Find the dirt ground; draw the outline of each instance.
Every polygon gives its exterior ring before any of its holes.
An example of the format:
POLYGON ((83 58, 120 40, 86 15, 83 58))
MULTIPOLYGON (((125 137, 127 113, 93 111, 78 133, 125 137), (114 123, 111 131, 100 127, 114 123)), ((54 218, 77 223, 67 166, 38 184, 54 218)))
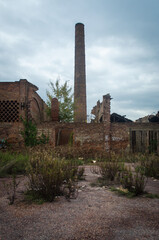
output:
MULTIPOLYGON (((25 186, 25 179, 23 176, 19 177, 20 183, 18 187, 18 197, 14 205, 8 205, 7 195, 2 182, 10 180, 3 178, 0 179, 0 240, 83 240, 87 239, 94 240, 146 240, 159 240, 159 199, 151 199, 142 197, 138 197, 130 199, 116 195, 107 188, 103 187, 91 187, 89 183, 95 182, 98 177, 98 175, 92 173, 89 166, 85 166, 85 180, 79 182, 79 193, 78 198, 69 202, 63 197, 58 197, 55 202, 49 203, 45 203, 41 205, 33 204, 28 204, 22 201, 23 196, 21 193, 25 186)), ((159 193, 159 180, 149 179, 146 190, 152 193, 159 193)))

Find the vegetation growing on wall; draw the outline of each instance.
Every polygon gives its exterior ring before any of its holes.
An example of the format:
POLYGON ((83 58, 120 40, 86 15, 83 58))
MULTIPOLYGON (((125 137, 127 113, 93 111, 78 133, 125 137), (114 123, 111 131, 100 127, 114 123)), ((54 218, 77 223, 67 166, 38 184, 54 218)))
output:
POLYGON ((26 146, 31 146, 31 147, 35 146, 39 144, 44 144, 48 143, 49 139, 49 138, 45 136, 46 135, 42 133, 40 137, 37 137, 37 128, 35 124, 30 120, 24 120, 22 117, 21 119, 22 121, 24 126, 24 130, 22 131, 21 132, 22 135, 24 139, 25 145, 26 146))

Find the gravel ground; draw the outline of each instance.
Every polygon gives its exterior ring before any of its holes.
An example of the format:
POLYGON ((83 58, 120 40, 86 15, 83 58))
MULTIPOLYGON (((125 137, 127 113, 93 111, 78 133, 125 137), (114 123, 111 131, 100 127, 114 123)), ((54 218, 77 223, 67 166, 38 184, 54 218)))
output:
MULTIPOLYGON (((63 197, 58 197, 54 203, 45 203, 41 205, 31 204, 27 204, 21 201, 20 194, 14 205, 8 205, 7 197, 5 194, 2 182, 8 179, 0 179, 0 240, 81 240, 87 239, 94 240, 143 240, 147 239, 151 240, 159 240, 159 199, 150 199, 141 197, 130 199, 119 196, 105 188, 91 187, 90 183, 95 181, 98 176, 91 173, 89 166, 85 166, 85 172, 86 176, 85 181, 81 181, 79 184, 79 193, 78 198, 69 202, 63 197)), ((147 190, 153 193, 159 193, 159 181, 154 181, 150 179, 148 183, 147 190)), ((24 177, 20 177, 21 183, 18 190, 19 192, 23 189, 25 180, 24 177)))

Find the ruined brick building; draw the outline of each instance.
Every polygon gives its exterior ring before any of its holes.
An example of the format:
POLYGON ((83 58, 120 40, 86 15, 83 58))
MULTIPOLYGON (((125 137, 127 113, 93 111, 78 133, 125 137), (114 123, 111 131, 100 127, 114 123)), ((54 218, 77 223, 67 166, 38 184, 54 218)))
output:
POLYGON ((48 118, 46 114, 46 105, 44 102, 36 92, 38 88, 26 80, 22 80, 15 82, 0 82, 0 139, 5 138, 12 144, 19 146, 24 143, 21 134, 21 130, 23 129, 23 125, 20 119, 21 116, 26 119, 30 119, 37 124, 38 134, 44 133, 45 135, 49 136, 49 141, 52 146, 63 145, 68 144, 70 136, 73 132, 73 145, 78 147, 79 146, 89 149, 90 148, 96 151, 110 151, 141 152, 154 151, 159 153, 159 122, 141 122, 143 121, 134 122, 116 113, 110 114, 111 105, 111 98, 110 94, 104 94, 102 104, 98 101, 96 106, 92 110, 92 112, 95 116, 95 121, 90 123, 86 123, 86 110, 87 106, 86 101, 86 84, 85 61, 84 27, 84 26, 81 22, 75 25, 75 80, 74 89, 75 111, 75 123, 64 123, 57 121, 59 120, 58 115, 59 107, 57 99, 53 99, 52 102, 51 119, 48 118))
POLYGON ((20 121, 20 116, 24 118, 28 118, 37 123, 41 122, 46 120, 46 116, 45 111, 46 105, 44 102, 36 92, 38 89, 36 86, 30 83, 25 79, 21 79, 20 81, 12 82, 0 82, 0 122, 11 122, 15 123, 20 121))
POLYGON ((22 140, 21 138, 20 131, 22 123, 21 122, 21 117, 24 119, 29 119, 33 121, 34 123, 38 124, 47 120, 48 120, 45 109, 46 109, 46 105, 45 103, 36 92, 38 89, 36 86, 30 83, 25 79, 21 79, 20 81, 12 82, 0 82, 0 139, 6 139, 10 142, 12 143, 16 143, 22 140))

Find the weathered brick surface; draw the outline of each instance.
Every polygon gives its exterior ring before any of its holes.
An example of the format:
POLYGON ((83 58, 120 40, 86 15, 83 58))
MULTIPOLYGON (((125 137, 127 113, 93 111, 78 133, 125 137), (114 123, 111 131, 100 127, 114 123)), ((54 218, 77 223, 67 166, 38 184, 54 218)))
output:
MULTIPOLYGON (((104 148, 104 124, 88 123, 90 124, 84 123, 59 123, 51 122, 44 124, 40 124, 37 129, 41 129, 41 134, 43 130, 44 129, 48 129, 45 131, 48 131, 50 136, 50 144, 53 144, 51 145, 56 146, 57 144, 57 140, 58 132, 60 131, 64 133, 68 133, 66 135, 73 132, 73 142, 74 146, 78 146, 89 147, 96 149, 99 149, 103 150, 104 148), (51 136, 54 136, 54 138, 51 138, 51 136)), ((63 141, 65 140, 61 140, 59 141, 63 141)))
POLYGON ((101 122, 107 122, 109 121, 110 123, 110 108, 111 98, 110 94, 105 94, 107 95, 103 95, 103 100, 100 104, 100 102, 98 99, 96 106, 94 106, 91 112, 95 117, 94 121, 98 123, 101 122))
POLYGON ((21 123, 17 123, 17 122, 13 124, 11 123, 0 123, 0 139, 5 139, 10 144, 14 147, 14 146, 17 147, 21 147, 24 143, 21 133, 22 129, 23 131, 23 125, 21 123))
MULTIPOLYGON (((25 79, 21 79, 20 81, 12 82, 1 82, 0 85, 0 101, 17 101, 19 105, 18 115, 24 118, 27 117, 31 119, 35 122, 38 123, 47 119, 46 114, 44 110, 46 108, 46 104, 44 102, 36 92, 38 89, 36 86, 30 83, 25 79)), ((6 107, 6 111, 10 112, 14 110, 9 108, 8 106, 8 110, 6 107)), ((1 107, 0 111, 2 111, 1 107)))
POLYGON ((30 83, 27 80, 23 79, 22 80, 14 82, 0 82, 0 139, 4 138, 5 139, 10 143, 14 143, 13 144, 17 143, 17 145, 22 143, 23 141, 22 137, 20 133, 20 132, 23 127, 22 123, 21 122, 20 117, 31 119, 36 123, 40 123, 42 121, 46 121, 47 119, 46 113, 45 111, 46 105, 44 102, 36 92, 38 89, 36 86, 30 83), (16 104, 16 108, 15 110, 15 106, 16 104))
POLYGON ((75 122, 86 122, 87 118, 86 101, 86 82, 85 63, 85 51, 84 32, 84 25, 81 23, 77 23, 75 27, 75 70, 74 89, 74 102, 75 106, 74 113, 74 118, 75 122))
POLYGON ((104 125, 102 124, 96 124, 91 123, 87 124, 75 125, 74 130, 74 142, 75 146, 85 146, 97 149, 99 149, 103 150, 104 148, 104 133, 103 129, 104 125))
POLYGON ((157 123, 112 123, 111 126, 111 149, 115 151, 122 151, 120 150, 127 151, 131 151, 133 150, 132 141, 132 132, 134 131, 136 135, 136 142, 135 151, 140 152, 140 151, 144 152, 148 151, 150 142, 150 132, 154 132, 152 133, 156 134, 157 146, 157 151, 159 154, 159 124, 157 123))
POLYGON ((111 99, 110 94, 108 94, 103 96, 103 115, 104 131, 104 136, 105 134, 104 143, 104 150, 108 152, 110 151, 111 147, 110 131, 111 127, 110 118, 110 101, 111 99))
MULTIPOLYGON (((132 150, 131 141, 132 136, 131 135, 132 131, 136 131, 138 140, 138 133, 142 132, 146 134, 142 136, 146 137, 145 138, 145 152, 148 148, 149 144, 149 132, 152 131, 157 133, 158 149, 159 154, 159 124, 150 123, 146 124, 130 123, 110 123, 110 133, 109 128, 107 124, 103 123, 70 123, 48 122, 37 124, 38 132, 39 137, 42 133, 49 137, 49 142, 52 147, 63 144, 68 144, 70 135, 73 131, 73 145, 77 147, 82 147, 85 149, 91 149, 95 151, 109 151, 122 152, 120 151, 128 152, 132 150), (58 139, 58 134, 60 138, 58 139), (108 149, 105 147, 109 147, 108 149)), ((23 141, 22 137, 20 133, 23 128, 23 125, 19 123, 0 123, 0 138, 8 139, 9 142, 15 144, 20 147, 23 141)), ((141 138, 137 142, 137 150, 140 151, 140 144, 141 138)))
POLYGON ((53 98, 51 102, 51 117, 52 121, 59 121, 59 103, 57 98, 53 98))
POLYGON ((125 123, 112 123, 111 126, 111 150, 116 151, 120 151, 124 150, 125 151, 129 151, 130 149, 130 142, 129 129, 129 125, 125 123))

